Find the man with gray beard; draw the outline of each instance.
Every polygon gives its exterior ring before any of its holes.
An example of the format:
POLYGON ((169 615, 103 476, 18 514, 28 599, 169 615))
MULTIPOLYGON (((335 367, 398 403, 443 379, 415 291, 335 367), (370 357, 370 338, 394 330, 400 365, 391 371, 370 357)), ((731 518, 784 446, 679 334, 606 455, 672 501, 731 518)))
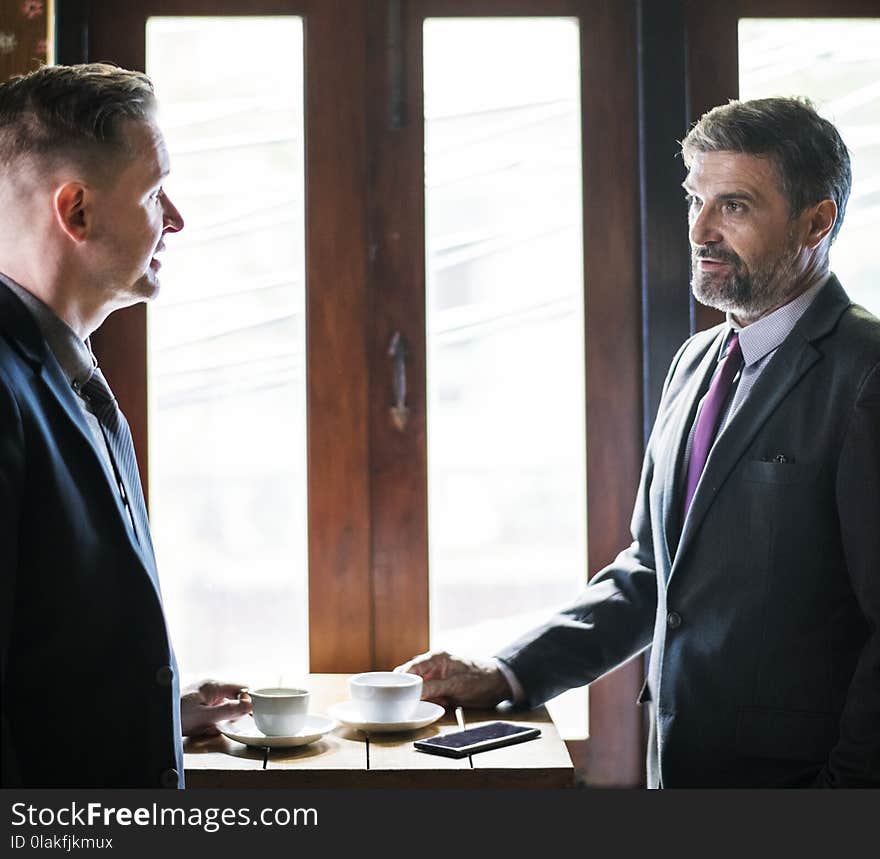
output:
POLYGON ((485 707, 507 698, 532 707, 571 687, 589 683, 651 647, 650 667, 640 701, 651 708, 646 780, 650 787, 880 787, 880 321, 851 302, 829 267, 828 251, 842 223, 851 182, 849 154, 836 129, 804 100, 771 98, 719 106, 702 117, 683 141, 695 297, 727 314, 725 323, 689 338, 672 361, 645 459, 632 522, 633 543, 595 576, 575 602, 489 659, 462 658, 443 652, 424 653, 398 668, 422 675, 426 699, 485 707))

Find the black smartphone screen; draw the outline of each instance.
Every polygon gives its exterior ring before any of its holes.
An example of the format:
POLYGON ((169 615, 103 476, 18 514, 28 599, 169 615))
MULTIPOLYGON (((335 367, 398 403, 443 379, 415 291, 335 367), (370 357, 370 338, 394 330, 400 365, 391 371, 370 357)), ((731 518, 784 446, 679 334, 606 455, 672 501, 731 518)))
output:
POLYGON ((463 731, 453 732, 428 739, 415 741, 414 747, 423 751, 454 757, 463 757, 476 752, 512 744, 540 736, 540 729, 533 727, 517 725, 505 722, 493 722, 463 731))

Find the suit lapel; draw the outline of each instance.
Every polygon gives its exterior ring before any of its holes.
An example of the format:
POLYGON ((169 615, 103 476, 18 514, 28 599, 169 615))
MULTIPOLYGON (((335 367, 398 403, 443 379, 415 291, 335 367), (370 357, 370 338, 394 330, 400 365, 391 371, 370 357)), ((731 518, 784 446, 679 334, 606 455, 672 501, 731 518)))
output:
POLYGON ((32 367, 73 425, 85 444, 92 450, 106 479, 106 485, 111 492, 128 540, 136 556, 140 559, 158 594, 159 586, 155 561, 145 522, 138 525, 138 534, 145 533, 147 538, 139 545, 128 526, 128 515, 122 503, 115 477, 108 468, 103 455, 97 448, 95 440, 72 390, 57 361, 48 346, 31 314, 13 292, 0 282, 0 323, 5 329, 10 342, 32 367))
POLYGON ((662 497, 662 518, 668 561, 665 569, 669 570, 675 554, 681 529, 680 514, 680 500, 677 495, 678 478, 681 473, 689 435, 700 399, 705 395, 716 367, 722 340, 727 330, 727 326, 722 326, 716 335, 712 338, 681 393, 681 405, 668 429, 669 444, 660 446, 670 454, 659 466, 664 478, 662 497))
POLYGON ((839 283, 832 277, 765 367, 745 401, 731 420, 711 452, 684 526, 675 556, 672 573, 686 553, 721 487, 763 425, 790 391, 822 356, 812 342, 826 335, 836 324, 840 316, 851 303, 839 283))
POLYGON ((112 495, 130 545, 142 562, 159 596, 158 577, 152 547, 148 533, 143 502, 138 505, 138 498, 142 498, 140 491, 126 485, 125 489, 131 505, 137 537, 133 535, 129 526, 129 516, 122 501, 115 474, 109 468, 104 456, 98 449, 95 439, 74 393, 56 360, 50 353, 41 373, 41 378, 94 453, 106 478, 106 483, 112 495))

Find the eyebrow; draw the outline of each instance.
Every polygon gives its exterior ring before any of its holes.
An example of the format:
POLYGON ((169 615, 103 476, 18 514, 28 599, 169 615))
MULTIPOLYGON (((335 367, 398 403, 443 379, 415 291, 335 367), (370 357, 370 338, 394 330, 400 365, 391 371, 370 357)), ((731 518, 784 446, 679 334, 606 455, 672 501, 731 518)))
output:
MULTIPOLYGON (((734 191, 717 195, 717 199, 722 200, 744 200, 750 202, 755 202, 756 198, 754 195, 747 191, 743 190, 736 190, 734 191)), ((687 181, 681 182, 681 187, 689 194, 694 194, 694 189, 688 185, 687 181)))

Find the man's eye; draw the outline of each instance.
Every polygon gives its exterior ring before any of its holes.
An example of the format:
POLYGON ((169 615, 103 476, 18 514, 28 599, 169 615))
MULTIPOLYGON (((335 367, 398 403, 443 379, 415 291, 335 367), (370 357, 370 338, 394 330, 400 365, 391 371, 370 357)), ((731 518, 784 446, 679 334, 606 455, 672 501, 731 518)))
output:
POLYGON ((693 195, 687 194, 685 198, 686 203, 689 209, 696 209, 700 207, 701 201, 693 195))
POLYGON ((726 210, 733 213, 738 213, 744 210, 744 206, 739 202, 734 200, 730 200, 725 203, 726 210))

